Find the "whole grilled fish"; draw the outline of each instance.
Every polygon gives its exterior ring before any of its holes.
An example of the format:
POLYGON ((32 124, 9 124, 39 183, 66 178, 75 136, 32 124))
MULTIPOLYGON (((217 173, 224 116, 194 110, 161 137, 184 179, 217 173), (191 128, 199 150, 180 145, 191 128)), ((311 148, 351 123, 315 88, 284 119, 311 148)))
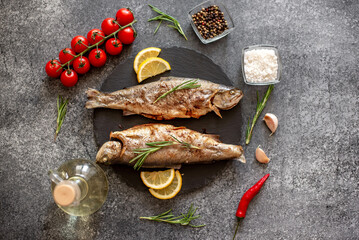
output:
POLYGON ((134 165, 136 162, 128 163, 139 154, 134 153, 134 149, 144 148, 148 148, 146 143, 166 141, 174 141, 174 136, 177 140, 191 144, 194 148, 188 148, 184 147, 180 144, 171 145, 162 148, 156 152, 149 154, 142 166, 146 168, 180 168, 182 164, 201 163, 209 163, 218 160, 222 160, 235 159, 245 163, 242 146, 221 143, 216 135, 204 134, 182 127, 177 127, 166 124, 146 124, 139 125, 123 131, 111 132, 110 136, 111 140, 103 144, 97 154, 96 159, 97 163, 134 165))
POLYGON ((201 85, 197 88, 177 90, 169 94, 165 97, 155 102, 158 97, 177 86, 187 81, 196 79, 172 77, 167 77, 155 82, 139 85, 124 89, 111 93, 102 93, 94 89, 87 90, 87 94, 88 100, 86 104, 86 108, 101 108, 122 109, 124 115, 128 115, 137 114, 142 115, 148 118, 159 120, 167 120, 175 118, 197 118, 210 112, 213 111, 221 118, 220 109, 227 110, 236 106, 243 96, 242 90, 214 83, 204 80, 198 80, 196 84, 201 85))

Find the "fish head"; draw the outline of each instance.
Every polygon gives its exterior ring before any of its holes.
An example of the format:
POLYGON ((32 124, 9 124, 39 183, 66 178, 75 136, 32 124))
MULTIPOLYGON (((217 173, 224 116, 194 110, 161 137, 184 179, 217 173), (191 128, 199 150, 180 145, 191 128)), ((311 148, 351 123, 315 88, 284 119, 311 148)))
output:
POLYGON ((220 89, 215 95, 212 101, 213 105, 214 105, 218 108, 223 110, 227 110, 232 108, 235 106, 236 106, 243 96, 243 95, 242 91, 236 88, 232 87, 227 87, 229 88, 220 89))
POLYGON ((96 162, 101 163, 106 163, 110 164, 113 161, 120 158, 121 154, 122 146, 121 142, 117 141, 109 141, 105 143, 104 143, 100 149, 99 150, 96 156, 96 162))

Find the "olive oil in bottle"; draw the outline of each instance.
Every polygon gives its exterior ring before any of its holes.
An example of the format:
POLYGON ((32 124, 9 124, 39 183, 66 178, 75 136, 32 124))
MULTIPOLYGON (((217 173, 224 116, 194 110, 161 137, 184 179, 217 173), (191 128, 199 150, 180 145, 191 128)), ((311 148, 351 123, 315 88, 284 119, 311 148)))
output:
POLYGON ((62 210, 71 215, 78 216, 82 216, 89 215, 97 211, 104 203, 106 199, 108 191, 108 181, 106 176, 102 169, 95 163, 89 160, 79 159, 75 159, 66 162, 59 167, 57 171, 50 170, 49 175, 52 181, 52 191, 53 197, 56 203, 62 210))

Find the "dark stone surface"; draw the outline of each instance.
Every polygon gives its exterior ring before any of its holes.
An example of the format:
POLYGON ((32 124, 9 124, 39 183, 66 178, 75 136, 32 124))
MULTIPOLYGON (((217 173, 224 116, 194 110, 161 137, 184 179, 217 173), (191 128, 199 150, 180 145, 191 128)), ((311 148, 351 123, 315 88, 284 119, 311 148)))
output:
MULTIPOLYGON (((359 4, 357 0, 337 1, 333 0, 303 1, 225 1, 237 28, 224 39, 204 46, 191 29, 186 13, 199 1, 151 1, 152 4, 177 17, 188 37, 188 42, 172 29, 162 26, 156 35, 151 34, 157 25, 146 20, 155 14, 145 4, 138 1, 17 1, 4 0, 0 2, 1 10, 0 74, 1 78, 0 115, 0 236, 7 239, 231 239, 236 222, 234 214, 243 192, 266 173, 271 173, 271 177, 250 206, 246 218, 240 225, 239 235, 241 239, 359 239, 358 142, 359 101, 358 92, 359 4), (283 63, 282 82, 276 86, 264 111, 276 114, 280 122, 278 130, 272 137, 263 123, 258 121, 251 144, 245 147, 247 164, 230 162, 214 181, 199 190, 165 201, 156 200, 146 192, 137 190, 125 184, 111 167, 104 168, 110 180, 110 190, 108 199, 100 211, 86 218, 77 218, 66 215, 53 203, 47 171, 58 166, 66 160, 81 157, 94 159, 96 152, 92 122, 92 112, 84 109, 86 98, 84 92, 87 87, 98 88, 116 66, 143 48, 151 46, 164 47, 180 46, 201 52, 213 60, 245 94, 241 104, 242 123, 254 114, 257 89, 263 95, 265 88, 244 85, 240 68, 240 56, 242 47, 261 43, 278 45, 283 63), (137 40, 118 57, 109 57, 108 62, 103 68, 93 69, 72 89, 65 89, 60 82, 46 77, 44 66, 49 59, 56 57, 60 49, 68 47, 73 36, 86 34, 91 28, 99 27, 104 18, 114 16, 117 9, 128 6, 133 9, 139 21, 136 25, 139 34, 137 40), (203 218, 196 223, 207 223, 206 227, 197 229, 139 220, 138 216, 148 216, 173 208, 176 214, 185 210, 194 202, 203 218), (68 114, 57 141, 53 143, 56 115, 56 98, 58 94, 71 98, 68 114), (272 160, 268 165, 259 165, 253 157, 255 149, 260 143, 272 160)), ((241 127, 243 145, 245 128, 244 123, 241 127)))

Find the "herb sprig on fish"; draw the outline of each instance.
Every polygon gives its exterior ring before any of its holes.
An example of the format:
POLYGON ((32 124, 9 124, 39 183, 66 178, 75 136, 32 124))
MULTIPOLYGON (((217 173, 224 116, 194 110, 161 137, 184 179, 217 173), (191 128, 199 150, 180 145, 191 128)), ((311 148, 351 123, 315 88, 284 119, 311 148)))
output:
POLYGON ((142 166, 146 158, 152 153, 156 152, 162 148, 165 147, 177 144, 181 144, 181 146, 192 149, 199 149, 199 147, 194 146, 188 143, 181 141, 175 137, 171 135, 170 135, 175 141, 167 141, 153 142, 147 143, 145 144, 149 147, 145 148, 141 148, 135 149, 132 151, 138 155, 129 161, 131 163, 137 160, 136 165, 135 163, 134 168, 135 170, 139 170, 142 166))
POLYGON ((202 85, 198 84, 196 83, 198 83, 198 79, 196 80, 189 80, 184 82, 180 84, 163 94, 154 101, 154 103, 155 103, 161 99, 166 97, 169 94, 177 90, 191 89, 198 88, 202 85))
POLYGON ((110 93, 106 93, 100 92, 94 89, 87 89, 87 94, 88 100, 85 107, 89 109, 96 108, 104 108, 119 109, 124 111, 124 115, 138 114, 148 118, 159 120, 168 120, 176 118, 198 118, 212 111, 221 117, 220 110, 228 110, 236 106, 243 96, 242 91, 232 86, 227 86, 196 78, 184 78, 171 76, 169 77, 163 77, 158 81, 139 85, 120 90, 110 93), (194 89, 182 90, 173 94, 169 93, 166 96, 154 103, 158 97, 171 90, 172 92, 181 87, 187 84, 194 89))
POLYGON ((57 100, 57 113, 58 111, 57 118, 57 126, 54 138, 54 141, 56 141, 57 136, 60 131, 62 125, 67 111, 68 99, 64 100, 62 96, 58 95, 57 100))

